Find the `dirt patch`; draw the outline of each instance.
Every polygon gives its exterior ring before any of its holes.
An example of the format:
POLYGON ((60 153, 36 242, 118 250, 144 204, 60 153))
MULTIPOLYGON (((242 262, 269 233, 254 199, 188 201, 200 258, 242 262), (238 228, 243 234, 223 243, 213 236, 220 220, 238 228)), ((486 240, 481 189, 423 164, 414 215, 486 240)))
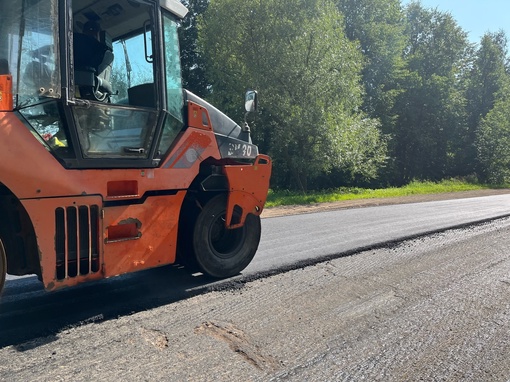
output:
POLYGON ((278 361, 272 357, 262 354, 260 347, 254 344, 253 342, 243 331, 236 327, 231 323, 224 323, 208 321, 203 323, 193 331, 197 334, 204 334, 225 342, 234 353, 238 354, 246 360, 250 364, 260 370, 271 371, 275 371, 279 366, 278 361))
POLYGON ((162 331, 152 329, 140 328, 139 330, 141 335, 145 340, 148 343, 158 349, 164 349, 168 347, 168 339, 165 333, 161 332, 162 331))
POLYGON ((308 205, 296 205, 266 208, 262 214, 262 218, 266 218, 316 212, 332 210, 356 208, 401 204, 457 199, 479 197, 506 194, 510 193, 510 189, 488 189, 484 190, 479 190, 456 192, 436 194, 418 195, 414 195, 401 197, 385 198, 362 199, 323 203, 319 203, 308 205))

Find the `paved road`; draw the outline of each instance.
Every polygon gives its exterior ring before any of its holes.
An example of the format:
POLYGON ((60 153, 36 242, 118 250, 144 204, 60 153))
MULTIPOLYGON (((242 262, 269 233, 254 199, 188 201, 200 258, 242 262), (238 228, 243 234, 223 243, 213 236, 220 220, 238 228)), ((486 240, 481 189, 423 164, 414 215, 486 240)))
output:
POLYGON ((244 273, 250 274, 273 270, 277 268, 293 267, 298 262, 307 262, 353 252, 392 242, 436 232, 449 228, 459 227, 468 224, 510 215, 510 194, 492 196, 421 203, 415 203, 334 211, 272 218, 263 220, 263 237, 257 254, 254 260, 244 273))
MULTIPOLYGON (((454 227, 510 215, 510 195, 498 195, 489 197, 333 211, 313 214, 263 219, 263 237, 259 251, 253 262, 243 273, 242 278, 234 278, 230 285, 242 287, 244 280, 255 279, 262 274, 276 273, 280 270, 290 269, 324 260, 358 252, 362 249, 375 248, 383 244, 442 230, 448 227, 454 227)), ((175 267, 165 267, 83 286, 51 294, 44 292, 38 282, 32 277, 21 279, 9 280, 0 307, 0 348, 10 345, 20 346, 27 341, 49 336, 54 336, 67 328, 81 325, 88 322, 101 322, 171 304, 196 295, 207 289, 222 288, 202 276, 192 276, 183 270, 175 267)))

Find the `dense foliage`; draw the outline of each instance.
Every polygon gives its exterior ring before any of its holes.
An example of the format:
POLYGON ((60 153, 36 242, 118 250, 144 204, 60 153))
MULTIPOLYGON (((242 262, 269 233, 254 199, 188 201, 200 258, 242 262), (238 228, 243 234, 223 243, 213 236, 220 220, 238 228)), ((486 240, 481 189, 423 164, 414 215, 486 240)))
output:
POLYGON ((184 82, 189 89, 206 98, 240 122, 243 118, 242 101, 245 89, 258 89, 260 96, 260 110, 251 122, 254 142, 274 159, 273 187, 304 190, 325 187, 371 185, 402 185, 414 180, 438 180, 454 177, 466 177, 486 182, 510 182, 510 94, 506 36, 503 32, 487 33, 478 44, 472 44, 451 14, 423 7, 418 0, 403 7, 398 0, 261 0, 254 2, 239 0, 182 0, 192 11, 184 21, 181 36, 184 82))

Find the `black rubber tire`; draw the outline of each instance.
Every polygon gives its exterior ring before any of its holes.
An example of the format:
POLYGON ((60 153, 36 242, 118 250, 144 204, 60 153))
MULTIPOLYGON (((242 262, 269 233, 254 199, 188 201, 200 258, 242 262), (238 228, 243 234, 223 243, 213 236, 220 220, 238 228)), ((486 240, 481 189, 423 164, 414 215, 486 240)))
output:
POLYGON ((195 262, 203 273, 216 278, 226 278, 236 275, 248 265, 254 257, 260 241, 261 230, 260 217, 251 214, 247 216, 244 226, 236 229, 226 229, 225 224, 227 197, 223 195, 218 195, 210 200, 199 214, 194 225, 192 237, 192 254, 195 262))
POLYGON ((181 208, 181 214, 179 223, 176 262, 186 267, 189 272, 193 273, 201 271, 195 259, 195 256, 193 252, 193 234, 194 226, 201 209, 199 209, 198 205, 194 199, 186 199, 181 208))
POLYGON ((1 239, 0 240, 0 295, 1 295, 5 282, 6 279, 7 265, 6 253, 1 239))

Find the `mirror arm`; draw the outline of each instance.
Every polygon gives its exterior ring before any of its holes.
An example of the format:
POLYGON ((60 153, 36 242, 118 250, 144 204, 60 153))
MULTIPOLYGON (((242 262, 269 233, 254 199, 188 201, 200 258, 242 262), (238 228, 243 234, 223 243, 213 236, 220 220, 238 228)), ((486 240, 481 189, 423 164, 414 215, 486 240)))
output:
POLYGON ((247 118, 250 113, 248 110, 246 113, 245 111, 244 122, 242 129, 243 132, 248 132, 249 134, 251 130, 250 129, 249 125, 247 121, 247 118))
POLYGON ((245 109, 246 111, 244 117, 244 123, 241 129, 240 139, 245 141, 251 143, 251 130, 249 125, 247 121, 248 114, 256 111, 257 107, 257 92, 253 90, 248 90, 245 95, 245 109))

